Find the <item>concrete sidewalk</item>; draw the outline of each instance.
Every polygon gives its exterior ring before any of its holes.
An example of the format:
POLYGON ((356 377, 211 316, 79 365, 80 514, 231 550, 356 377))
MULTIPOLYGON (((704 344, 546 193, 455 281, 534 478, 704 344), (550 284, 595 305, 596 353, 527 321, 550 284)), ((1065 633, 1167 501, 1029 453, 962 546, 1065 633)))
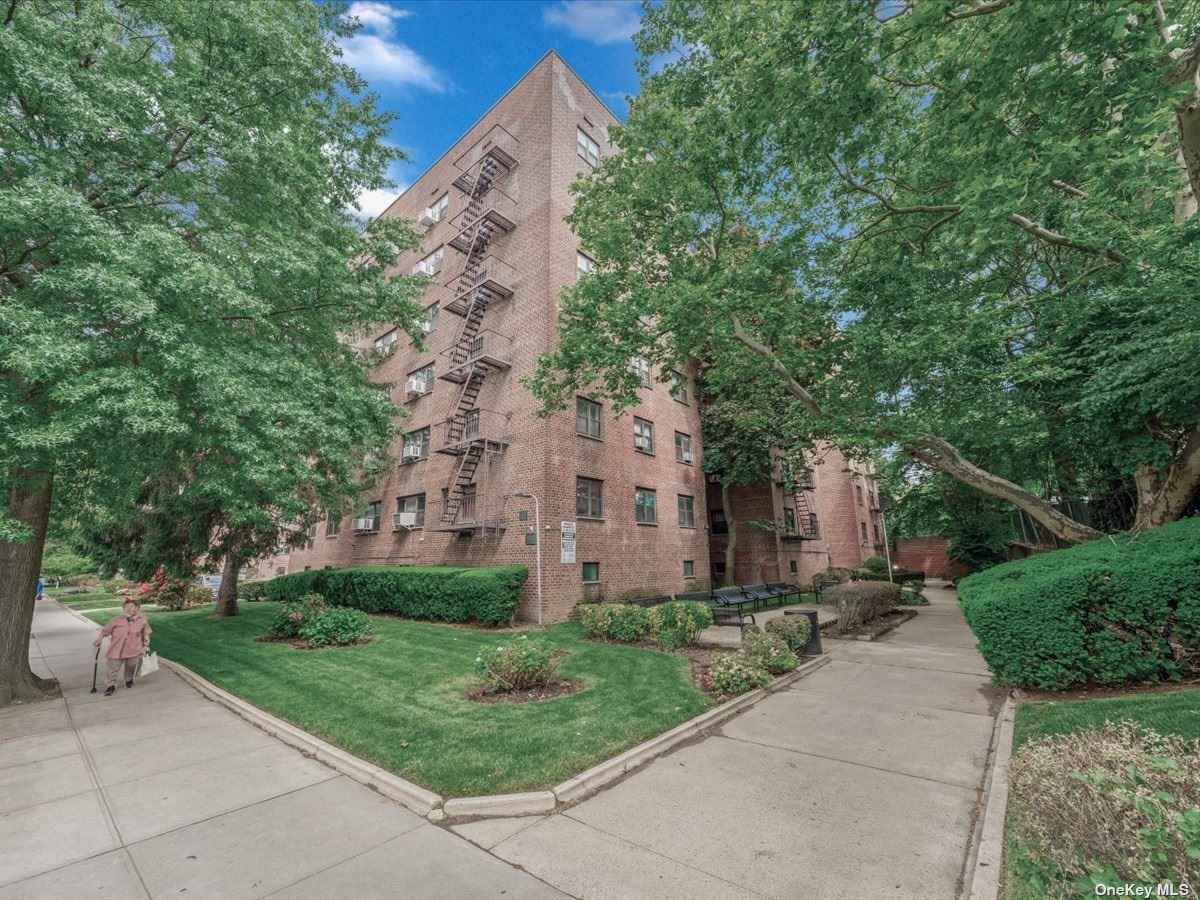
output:
POLYGON ((558 898, 562 894, 445 830, 280 743, 199 694, 166 669, 109 699, 90 692, 95 631, 53 601, 38 602, 31 653, 37 673, 61 680, 63 698, 0 711, 0 900, 103 897, 115 900, 187 896, 199 900, 263 897, 294 898, 558 898))
POLYGON ((949 589, 929 587, 930 607, 877 643, 826 641, 833 662, 728 722, 717 735, 683 747, 560 815, 462 824, 453 830, 573 895, 600 900, 758 898, 844 897, 859 900, 953 900, 957 894, 1000 700, 949 589))

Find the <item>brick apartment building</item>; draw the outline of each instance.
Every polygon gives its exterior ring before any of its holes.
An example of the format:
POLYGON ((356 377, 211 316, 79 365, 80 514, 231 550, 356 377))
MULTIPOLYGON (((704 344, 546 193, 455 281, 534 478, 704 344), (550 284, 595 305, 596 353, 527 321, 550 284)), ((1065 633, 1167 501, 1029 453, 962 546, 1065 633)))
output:
MULTIPOLYGON (((332 566, 525 563, 532 571, 518 615, 536 618, 535 507, 532 495, 540 504, 544 617, 548 621, 566 618, 580 599, 683 592, 710 585, 710 500, 720 487, 707 482, 702 467, 701 422, 690 373, 655 371, 642 360, 631 361, 646 381, 639 404, 616 418, 605 404, 578 397, 574 410, 538 419, 537 402, 520 383, 556 339, 556 299, 563 288, 586 275, 592 265, 564 220, 571 207, 569 184, 612 149, 606 131, 617 119, 559 56, 550 51, 382 214, 417 222, 425 232, 421 248, 400 261, 402 270, 428 273, 424 351, 404 333, 384 327, 360 344, 379 355, 376 380, 393 384, 394 400, 407 415, 394 454, 398 461, 355 517, 326 521, 311 529, 305 546, 258 567, 262 575, 332 566)), ((865 555, 853 536, 854 508, 841 511, 852 489, 844 463, 823 466, 803 515, 813 512, 835 558, 865 555)), ((758 535, 745 539, 745 570, 788 578, 792 559, 805 563, 797 573, 815 572, 821 554, 781 537, 755 551, 758 535)), ((786 505, 778 483, 748 493, 743 505, 759 504, 782 522, 786 505)), ((723 559, 722 537, 713 535, 713 559, 723 559)))

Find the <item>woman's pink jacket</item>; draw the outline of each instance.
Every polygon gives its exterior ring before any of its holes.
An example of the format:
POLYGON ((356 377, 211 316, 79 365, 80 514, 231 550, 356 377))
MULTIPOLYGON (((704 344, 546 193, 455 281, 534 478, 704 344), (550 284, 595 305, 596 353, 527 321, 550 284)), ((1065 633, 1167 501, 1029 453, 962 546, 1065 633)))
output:
POLYGON ((101 636, 111 638, 106 655, 106 659, 123 659, 137 656, 143 653, 152 631, 144 615, 139 612, 130 620, 123 614, 111 619, 102 629, 101 636))

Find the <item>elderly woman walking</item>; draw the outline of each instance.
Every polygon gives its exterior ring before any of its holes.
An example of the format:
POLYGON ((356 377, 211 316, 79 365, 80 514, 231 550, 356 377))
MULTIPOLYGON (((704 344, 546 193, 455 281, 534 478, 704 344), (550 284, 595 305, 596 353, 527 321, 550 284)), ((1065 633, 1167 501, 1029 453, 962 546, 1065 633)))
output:
POLYGON ((123 614, 115 617, 108 622, 94 641, 94 646, 99 647, 104 637, 110 638, 107 654, 106 681, 105 696, 111 696, 115 691, 117 678, 123 666, 126 688, 131 687, 148 644, 152 630, 136 601, 128 600, 123 605, 123 614))

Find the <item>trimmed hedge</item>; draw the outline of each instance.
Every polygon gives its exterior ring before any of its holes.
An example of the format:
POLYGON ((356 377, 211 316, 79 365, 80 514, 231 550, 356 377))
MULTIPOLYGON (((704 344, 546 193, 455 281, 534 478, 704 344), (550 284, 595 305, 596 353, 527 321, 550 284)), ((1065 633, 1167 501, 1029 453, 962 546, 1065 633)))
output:
POLYGON ((1200 518, 1191 518, 1136 535, 1120 535, 1003 564, 965 578, 957 585, 960 605, 995 679, 1001 684, 1053 690, 1084 683, 1115 684, 1131 681, 1154 682, 1200 673, 1200 518))
POLYGON ((267 599, 280 602, 296 602, 309 593, 321 593, 330 604, 360 609, 366 612, 391 612, 407 618, 460 622, 472 620, 495 625, 509 623, 515 615, 522 588, 528 576, 526 566, 455 567, 401 566, 313 570, 280 576, 265 583, 264 594, 267 599))

